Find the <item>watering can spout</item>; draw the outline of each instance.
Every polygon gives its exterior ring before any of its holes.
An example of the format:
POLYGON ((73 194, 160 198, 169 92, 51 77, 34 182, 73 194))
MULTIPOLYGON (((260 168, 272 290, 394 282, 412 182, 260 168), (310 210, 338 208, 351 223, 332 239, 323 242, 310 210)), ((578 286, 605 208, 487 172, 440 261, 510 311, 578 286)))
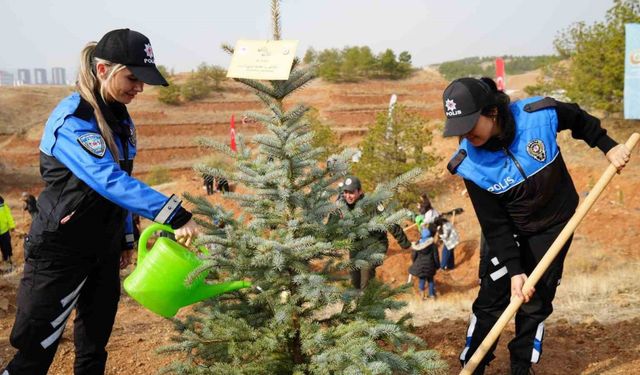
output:
POLYGON ((187 305, 193 304, 207 299, 215 297, 222 294, 235 291, 244 288, 250 287, 251 283, 247 281, 240 280, 238 281, 231 281, 215 284, 203 284, 197 289, 193 291, 193 292, 187 301, 187 305))

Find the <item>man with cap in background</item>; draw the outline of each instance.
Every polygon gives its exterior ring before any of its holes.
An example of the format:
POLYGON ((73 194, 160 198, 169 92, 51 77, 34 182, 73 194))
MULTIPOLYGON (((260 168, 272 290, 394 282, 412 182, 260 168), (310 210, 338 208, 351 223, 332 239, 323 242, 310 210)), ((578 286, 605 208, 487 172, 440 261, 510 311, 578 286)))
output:
MULTIPOLYGON (((357 259, 361 259, 369 261, 366 254, 375 253, 379 253, 386 254, 388 247, 388 240, 386 231, 371 231, 368 236, 358 239, 354 242, 349 254, 351 260, 357 259)), ((364 198, 364 194, 360 180, 354 176, 348 176, 341 184, 341 194, 338 200, 344 201, 347 207, 350 211, 354 209, 359 201, 364 198)), ((357 289, 364 289, 367 285, 370 279, 375 278, 376 268, 381 264, 375 264, 369 263, 369 266, 353 269, 350 274, 351 278, 352 286, 357 289)), ((391 233, 403 249, 407 249, 412 245, 399 225, 393 224, 390 229, 391 233)), ((335 224, 340 220, 342 215, 334 214, 329 217, 329 224, 335 224)), ((377 209, 382 212, 385 208, 380 205, 377 209)))

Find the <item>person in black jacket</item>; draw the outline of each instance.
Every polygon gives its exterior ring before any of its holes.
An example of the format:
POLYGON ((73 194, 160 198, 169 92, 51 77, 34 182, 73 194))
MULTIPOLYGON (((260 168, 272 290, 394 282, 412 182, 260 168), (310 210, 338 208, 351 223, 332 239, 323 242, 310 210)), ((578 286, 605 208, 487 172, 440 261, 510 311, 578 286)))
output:
POLYGON ((432 298, 436 298, 436 291, 434 277, 438 268, 440 267, 438 254, 436 245, 434 241, 434 235, 437 230, 435 223, 420 225, 421 237, 419 241, 412 245, 412 264, 409 269, 409 273, 419 279, 419 289, 423 299, 432 298), (425 284, 428 284, 428 295, 426 288, 425 284))
MULTIPOLYGON (((387 231, 371 231, 368 236, 359 239, 355 241, 349 254, 351 261, 362 260, 366 261, 368 265, 353 269, 350 274, 352 286, 357 289, 364 289, 367 285, 370 279, 375 278, 376 272, 376 268, 381 264, 371 262, 370 255, 375 253, 386 254, 388 247, 387 231)), ((346 203, 347 208, 351 211, 364 196, 360 180, 354 176, 349 176, 341 183, 342 189, 338 200, 346 203)), ((399 225, 393 224, 390 229, 391 233, 403 249, 408 249, 411 245, 402 229, 399 225)), ((337 214, 332 214, 329 219, 329 224, 335 224, 342 218, 337 214)), ((379 206, 378 210, 384 211, 383 206, 379 206)))
MULTIPOLYGON (((509 303, 510 297, 519 298, 524 302, 517 314, 515 338, 509 343, 512 374, 528 374, 532 363, 537 363, 541 357, 544 332, 544 321, 552 311, 552 302, 562 275, 564 259, 571 242, 570 238, 533 290, 523 290, 524 282, 574 213, 578 203, 578 195, 556 142, 556 136, 559 131, 570 129, 574 138, 584 140, 590 147, 598 147, 619 171, 629 161, 630 151, 623 145, 619 145, 600 127, 600 121, 574 104, 560 102, 550 98, 529 98, 511 103, 508 95, 498 90, 491 79, 460 78, 452 82, 443 92, 443 102, 446 119, 444 136, 458 136, 461 140, 459 149, 448 165, 449 171, 462 177, 475 210, 488 246, 488 267, 481 277, 481 286, 473 307, 473 312, 465 347, 460 356, 461 363, 466 363, 509 303)), ((486 365, 493 359, 495 344, 477 369, 475 374, 482 374, 486 365)))
POLYGON ((118 29, 105 34, 98 43, 90 42, 82 51, 77 91, 61 101, 51 114, 45 126, 40 146, 40 170, 46 186, 37 201, 39 210, 25 239, 25 266, 17 297, 16 317, 10 337, 11 344, 18 350, 1 375, 43 375, 47 373, 71 313, 75 308, 74 331, 75 356, 74 375, 104 374, 107 355, 105 348, 110 336, 120 295, 119 269, 129 264, 134 241, 132 214, 137 214, 159 223, 171 226, 178 241, 188 246, 199 229, 176 195, 168 197, 131 176, 137 143, 135 127, 126 107, 143 89, 145 83, 153 85, 168 85, 156 67, 151 43, 145 35, 128 29, 118 29))

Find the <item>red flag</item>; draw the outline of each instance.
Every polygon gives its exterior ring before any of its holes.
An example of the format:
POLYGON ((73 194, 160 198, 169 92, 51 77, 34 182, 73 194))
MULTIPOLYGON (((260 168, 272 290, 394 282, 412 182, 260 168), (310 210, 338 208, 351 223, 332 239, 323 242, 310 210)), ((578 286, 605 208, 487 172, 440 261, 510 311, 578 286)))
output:
POLYGON ((238 152, 237 151, 235 136, 236 135, 235 128, 235 118, 233 114, 232 114, 231 118, 230 129, 230 136, 231 138, 230 143, 230 147, 234 152, 238 152))
POLYGON ((504 61, 501 57, 497 57, 495 61, 496 73, 496 82, 498 90, 503 91, 504 91, 506 87, 505 78, 505 66, 504 61))

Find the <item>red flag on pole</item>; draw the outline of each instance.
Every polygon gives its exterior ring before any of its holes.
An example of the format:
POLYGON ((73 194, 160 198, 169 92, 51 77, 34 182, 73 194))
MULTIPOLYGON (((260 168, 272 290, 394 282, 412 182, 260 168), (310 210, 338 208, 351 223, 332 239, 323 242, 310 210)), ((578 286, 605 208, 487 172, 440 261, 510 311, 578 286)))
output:
POLYGON ((496 73, 496 82, 498 90, 503 91, 504 91, 506 87, 505 78, 505 68, 504 61, 501 57, 497 57, 495 61, 496 73))
POLYGON ((230 143, 230 148, 235 152, 237 152, 236 142, 235 137, 236 133, 235 132, 235 118, 233 114, 232 114, 231 118, 230 129, 230 138, 231 136, 230 143))

